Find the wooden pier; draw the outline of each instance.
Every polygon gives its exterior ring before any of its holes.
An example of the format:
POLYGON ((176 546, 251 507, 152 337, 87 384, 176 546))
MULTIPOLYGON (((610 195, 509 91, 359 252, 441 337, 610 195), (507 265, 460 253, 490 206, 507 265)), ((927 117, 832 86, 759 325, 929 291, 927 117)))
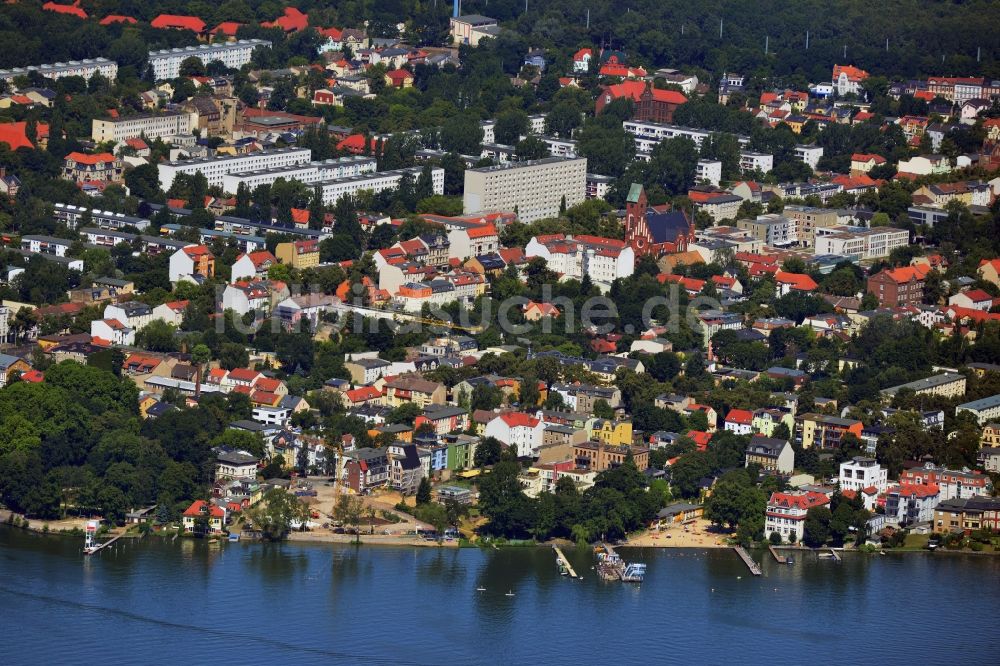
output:
POLYGON ((840 555, 834 548, 830 548, 830 552, 832 556, 837 562, 841 562, 842 560, 840 555))
POLYGON ((734 550, 740 558, 748 567, 751 573, 756 576, 762 575, 762 571, 760 567, 752 558, 746 550, 741 546, 735 546, 734 550))
POLYGON ((769 549, 770 552, 776 561, 781 564, 788 564, 788 559, 784 556, 780 555, 777 551, 774 546, 770 546, 769 549))
POLYGON ((553 546, 556 555, 558 564, 561 570, 567 572, 570 577, 575 578, 579 577, 570 563, 568 559, 558 546, 553 546))
POLYGON ((84 553, 88 555, 92 555, 97 553, 102 550, 110 546, 123 537, 125 534, 124 532, 113 537, 109 540, 103 543, 95 545, 89 548, 84 550, 84 553))

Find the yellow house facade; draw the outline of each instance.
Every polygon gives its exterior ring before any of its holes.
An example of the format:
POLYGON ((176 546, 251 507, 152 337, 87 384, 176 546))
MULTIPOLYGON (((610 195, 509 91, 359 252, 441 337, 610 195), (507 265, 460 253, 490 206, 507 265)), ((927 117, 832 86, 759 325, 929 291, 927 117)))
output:
POLYGON ((593 419, 587 423, 588 435, 590 439, 594 439, 613 446, 623 446, 631 444, 633 435, 632 427, 632 423, 628 421, 615 421, 603 419, 593 419))

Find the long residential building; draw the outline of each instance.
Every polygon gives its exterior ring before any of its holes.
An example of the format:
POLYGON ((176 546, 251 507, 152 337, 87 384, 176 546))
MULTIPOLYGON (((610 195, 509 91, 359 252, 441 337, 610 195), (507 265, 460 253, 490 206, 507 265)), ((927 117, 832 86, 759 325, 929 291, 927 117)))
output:
POLYGON ((880 392, 884 399, 891 399, 900 391, 906 389, 911 390, 917 395, 934 395, 949 398, 960 397, 966 393, 966 378, 963 374, 952 372, 946 372, 884 389, 880 392))
POLYGON ((191 134, 195 124, 194 114, 183 112, 167 112, 105 119, 93 119, 92 124, 92 138, 97 142, 112 141, 116 143, 139 137, 150 139, 191 134))
POLYGON ((254 49, 258 47, 271 47, 272 43, 266 40, 251 39, 229 42, 151 51, 147 61, 152 68, 155 80, 173 79, 179 77, 181 64, 186 58, 196 57, 206 65, 214 61, 221 61, 226 67, 237 69, 249 62, 254 49))
POLYGON ((69 228, 76 228, 81 221, 85 221, 89 214, 91 225, 103 229, 121 230, 126 227, 133 227, 141 231, 147 230, 151 223, 148 219, 111 211, 105 211, 57 202, 54 206, 54 218, 58 221, 63 223, 69 228))
MULTIPOLYGON (((395 170, 370 172, 315 182, 314 186, 319 192, 325 205, 333 205, 342 197, 346 195, 353 196, 362 191, 369 191, 376 193, 386 190, 398 188, 400 181, 408 174, 415 183, 423 171, 423 167, 412 167, 395 170)), ((433 193, 440 195, 444 193, 444 170, 439 167, 431 168, 432 188, 433 193)))
POLYGON ((160 186, 164 191, 168 190, 178 174, 193 175, 200 172, 205 176, 209 186, 222 186, 224 177, 231 173, 238 173, 303 164, 308 164, 311 160, 311 150, 307 148, 286 148, 258 152, 241 155, 223 155, 162 163, 158 165, 160 186))
POLYGON ((501 165, 465 170, 464 210, 466 214, 482 211, 507 210, 517 209, 519 220, 528 223, 545 218, 558 216, 561 206, 570 207, 584 201, 586 190, 586 158, 564 158, 550 157, 539 160, 507 163, 501 165))
POLYGON ((981 425, 995 420, 1000 419, 1000 394, 976 400, 958 405, 955 410, 956 416, 963 412, 967 412, 973 415, 981 425))
POLYGON ((261 185, 272 185, 277 179, 296 180, 308 184, 329 180, 373 173, 377 170, 377 162, 376 158, 357 155, 317 162, 303 163, 258 170, 231 173, 224 175, 222 185, 224 192, 235 194, 240 184, 245 184, 251 191, 261 185))
POLYGON ((0 80, 9 81, 19 76, 25 76, 32 72, 38 72, 41 76, 51 79, 58 79, 63 77, 78 76, 88 79, 95 74, 100 74, 109 79, 116 79, 118 67, 116 62, 102 57, 98 58, 21 67, 0 70, 0 80))
MULTIPOLYGON (((649 153, 662 141, 675 138, 687 138, 693 141, 696 146, 700 147, 705 138, 714 133, 706 130, 663 123, 654 122, 634 121, 630 120, 623 123, 624 130, 635 136, 636 148, 640 153, 649 153)), ((749 138, 738 134, 736 137, 742 148, 749 144, 749 138)))
POLYGON ((907 230, 888 227, 878 227, 870 228, 846 226, 831 227, 815 229, 815 255, 832 254, 851 257, 857 260, 864 260, 888 257, 893 250, 909 245, 909 234, 907 230))

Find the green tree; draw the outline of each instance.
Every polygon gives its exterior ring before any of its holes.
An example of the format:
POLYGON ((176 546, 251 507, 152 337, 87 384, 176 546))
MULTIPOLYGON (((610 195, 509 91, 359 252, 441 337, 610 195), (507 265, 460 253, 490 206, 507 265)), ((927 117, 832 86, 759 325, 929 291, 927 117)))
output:
POLYGON ((804 524, 803 543, 808 546, 814 548, 824 545, 830 539, 830 522, 832 518, 831 510, 825 506, 811 507, 807 512, 804 524))
POLYGON ((430 481, 428 477, 423 477, 420 482, 416 495, 416 503, 419 505, 431 502, 432 496, 432 491, 430 481))
POLYGON ((273 488, 267 492, 257 504, 247 510, 248 517, 256 529, 260 530, 264 539, 270 541, 280 541, 286 538, 294 522, 304 522, 308 517, 308 511, 304 504, 295 496, 280 488, 273 488))
POLYGON ((503 449, 502 443, 494 437, 486 437, 476 446, 474 457, 474 466, 481 468, 499 463, 503 449))
POLYGON ((364 509, 364 502, 362 498, 354 495, 342 494, 338 496, 333 509, 333 516, 336 521, 344 525, 354 527, 356 539, 356 543, 360 541, 360 535, 358 529, 364 509))

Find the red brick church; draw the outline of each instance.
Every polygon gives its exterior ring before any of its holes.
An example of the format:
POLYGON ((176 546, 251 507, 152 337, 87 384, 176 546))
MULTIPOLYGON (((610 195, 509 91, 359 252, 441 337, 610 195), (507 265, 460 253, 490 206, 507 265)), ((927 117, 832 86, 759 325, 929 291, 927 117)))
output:
POLYGON ((687 102, 687 98, 680 92, 655 88, 647 81, 627 80, 620 83, 606 86, 602 89, 595 103, 595 112, 599 115, 607 105, 616 99, 626 97, 632 99, 635 104, 633 119, 638 121, 647 122, 669 123, 673 122, 673 115, 677 107, 687 102))
POLYGON ((695 239, 695 228, 692 220, 682 211, 671 211, 659 212, 649 207, 646 195, 642 185, 633 183, 630 188, 626 203, 625 232, 625 242, 633 249, 636 259, 647 254, 656 259, 663 255, 687 251, 688 247, 695 239))

